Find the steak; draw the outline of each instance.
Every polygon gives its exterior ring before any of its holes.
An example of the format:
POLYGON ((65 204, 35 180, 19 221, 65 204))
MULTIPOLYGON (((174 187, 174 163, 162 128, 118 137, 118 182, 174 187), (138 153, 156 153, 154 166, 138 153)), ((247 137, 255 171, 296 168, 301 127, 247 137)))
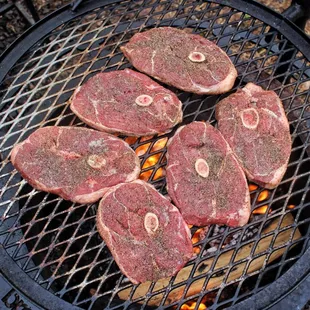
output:
POLYGON ((243 167, 248 179, 264 187, 271 189, 277 186, 281 181, 286 170, 291 152, 291 139, 288 121, 285 114, 281 101, 275 92, 263 90, 261 87, 249 82, 244 88, 239 90, 218 103, 216 110, 216 117, 218 121, 218 127, 224 137, 230 145, 241 166, 243 167))
POLYGON ((234 66, 225 52, 215 44, 199 35, 195 34, 190 34, 184 31, 168 27, 160 27, 145 32, 135 34, 126 45, 120 48, 135 68, 167 84, 186 91, 201 94, 217 94, 224 93, 231 89, 237 76, 237 72, 234 66))
POLYGON ((119 133, 136 136, 151 135, 168 131, 178 123, 182 121, 182 104, 174 93, 163 87, 145 75, 126 68, 125 70, 97 74, 75 91, 71 104, 71 110, 82 120, 90 126, 102 131, 119 133))
POLYGON ((144 181, 137 180, 130 183, 117 185, 109 189, 100 202, 97 213, 97 227, 100 234, 106 243, 112 253, 116 262, 121 270, 129 279, 134 284, 147 281, 156 281, 162 278, 173 276, 180 270, 193 255, 193 251, 190 231, 177 208, 174 206, 153 187, 144 181))
POLYGON ((247 182, 243 171, 227 143, 218 130, 209 124, 202 122, 195 122, 179 128, 173 138, 168 142, 167 153, 167 189, 170 196, 175 204, 179 209, 185 221, 189 224, 200 226, 205 226, 211 224, 224 224, 232 227, 245 225, 248 221, 250 214, 250 197, 247 182))
POLYGON ((71 127, 55 127, 40 128, 33 133, 23 142, 14 147, 11 154, 11 160, 14 166, 29 183, 36 189, 57 194, 67 200, 80 203, 91 203, 102 197, 106 190, 110 187, 123 182, 129 182, 138 178, 140 170, 140 163, 138 158, 134 152, 126 142, 112 135, 85 128, 71 127))

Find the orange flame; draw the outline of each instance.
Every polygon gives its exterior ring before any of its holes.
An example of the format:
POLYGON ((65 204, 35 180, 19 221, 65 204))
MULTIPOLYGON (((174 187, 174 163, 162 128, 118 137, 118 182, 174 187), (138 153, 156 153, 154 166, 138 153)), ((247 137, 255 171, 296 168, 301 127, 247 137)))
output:
POLYGON ((253 184, 249 184, 249 190, 252 191, 256 190, 258 187, 257 185, 253 184))
POLYGON ((130 143, 130 145, 135 143, 136 142, 138 138, 136 137, 129 137, 125 138, 125 140, 129 145, 130 143))
POLYGON ((144 155, 147 151, 151 143, 147 143, 147 144, 142 145, 138 147, 135 151, 138 156, 140 156, 144 155))
POLYGON ((153 166, 157 163, 161 155, 161 153, 153 155, 149 157, 148 157, 144 164, 143 163, 142 169, 149 168, 147 167, 153 166))
POLYGON ((198 247, 193 247, 193 252, 198 255, 200 252, 200 248, 198 247))
MULTIPOLYGON (((200 233, 202 230, 201 228, 197 230, 194 234, 192 238, 192 243, 195 244, 200 241, 200 233)), ((195 254, 199 254, 201 250, 200 247, 201 246, 197 246, 193 247, 193 250, 195 254)))
POLYGON ((256 208, 255 211, 254 209, 252 213, 255 214, 264 214, 266 213, 268 209, 268 205, 263 205, 265 206, 262 206, 258 208, 256 208))
POLYGON ((200 234, 202 230, 202 228, 201 228, 197 230, 194 234, 192 238, 192 240, 193 244, 194 244, 200 241, 200 234))
MULTIPOLYGON (((194 310, 196 306, 197 302, 189 302, 187 303, 182 305, 180 309, 183 310, 194 310)), ((208 308, 202 303, 200 303, 198 309, 201 310, 205 310, 208 308)))
POLYGON ((151 150, 151 152, 157 151, 162 149, 166 146, 168 139, 166 136, 165 138, 163 138, 155 142, 151 150))
MULTIPOLYGON (((161 156, 161 153, 153 155, 149 157, 148 157, 144 164, 143 163, 142 169, 145 169, 156 165, 158 162, 161 156)), ((143 180, 148 181, 150 178, 153 171, 153 169, 146 171, 141 173, 139 178, 143 180)), ((165 175, 165 171, 164 168, 161 167, 157 169, 155 174, 153 178, 153 180, 156 180, 165 175)))
POLYGON ((153 180, 156 180, 165 175, 165 170, 161 167, 158 169, 157 170, 154 176, 153 180))
POLYGON ((288 205, 287 207, 288 209, 292 209, 295 208, 295 205, 288 205))
POLYGON ((262 191, 259 195, 257 200, 260 202, 261 201, 263 201, 267 199, 268 197, 269 199, 269 191, 267 190, 263 190, 265 191, 262 191))
MULTIPOLYGON (((159 153, 148 157, 144 163, 141 169, 145 169, 153 166, 157 164, 162 154, 163 153, 159 153)), ((168 139, 167 137, 160 139, 156 141, 149 152, 154 152, 163 149, 167 143, 168 139)), ((142 156, 146 154, 150 147, 151 143, 145 143, 147 144, 140 145, 135 151, 135 152, 138 156, 142 156)), ((165 175, 165 170, 161 167, 156 170, 155 176, 154 174, 153 180, 157 180, 165 175)), ((139 178, 143 180, 148 181, 153 171, 154 170, 149 170, 141 173, 139 178)), ((130 144, 136 143, 137 139, 136 137, 128 137, 124 140, 130 144)), ((154 137, 147 136, 146 137, 142 137, 140 138, 140 142, 148 141, 154 137)))
POLYGON ((148 181, 153 171, 152 169, 141 173, 139 177, 139 179, 146 181, 148 181))

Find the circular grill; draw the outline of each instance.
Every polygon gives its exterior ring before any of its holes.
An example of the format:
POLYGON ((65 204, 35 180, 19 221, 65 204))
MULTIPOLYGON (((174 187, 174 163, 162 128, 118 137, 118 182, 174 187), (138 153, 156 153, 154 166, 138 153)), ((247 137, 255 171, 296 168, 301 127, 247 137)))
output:
MULTIPOLYGON (((73 14, 67 8, 49 17, 4 57, 1 63, 3 79, 0 85, 1 108, 0 117, 1 158, 0 183, 2 189, 0 199, 0 241, 4 250, 25 274, 46 290, 75 306, 87 309, 149 309, 161 307, 165 309, 219 309, 234 305, 260 291, 282 276, 306 252, 309 235, 310 205, 309 176, 310 156, 310 105, 309 101, 310 65, 305 56, 310 45, 302 35, 286 22, 280 23, 279 16, 267 11, 255 10, 245 1, 228 1, 230 6, 213 2, 146 0, 142 1, 102 1, 90 2, 73 14), (50 125, 86 126, 70 111, 68 101, 74 90, 97 72, 123 69, 131 66, 119 50, 135 33, 159 26, 171 26, 197 33, 216 43, 225 50, 235 64, 239 74, 233 91, 251 81, 276 92, 282 100, 289 120, 293 144, 289 166, 281 184, 275 190, 266 190, 251 184, 252 215, 248 224, 240 229, 214 225, 208 230, 192 228, 195 256, 176 277, 155 283, 133 285, 121 273, 95 227, 96 205, 80 205, 65 201, 54 195, 34 190, 20 176, 9 161, 9 154, 14 144, 22 141, 38 128, 50 125), (269 26, 261 12, 274 17, 269 26)), ((165 195, 166 142, 176 129, 169 133, 153 137, 131 138, 124 137, 141 158, 141 178, 150 182, 165 195)), ((171 88, 183 103, 184 125, 193 121, 208 121, 215 126, 214 105, 226 95, 201 96, 184 92, 171 88)))

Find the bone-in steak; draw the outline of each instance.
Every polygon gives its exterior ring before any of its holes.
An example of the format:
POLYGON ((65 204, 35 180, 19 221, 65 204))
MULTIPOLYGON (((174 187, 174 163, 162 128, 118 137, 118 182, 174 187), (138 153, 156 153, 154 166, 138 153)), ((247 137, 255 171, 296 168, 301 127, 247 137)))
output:
POLYGON ((158 279, 172 276, 180 270, 192 256, 193 252, 190 236, 190 232, 178 209, 146 182, 139 180, 125 184, 120 184, 110 189, 103 197, 99 205, 97 213, 97 227, 99 232, 111 251, 121 271, 134 283, 138 283, 148 281, 157 281, 158 279))
POLYGON ((194 34, 190 34, 184 31, 168 27, 160 27, 145 32, 135 34, 125 46, 120 48, 135 68, 165 83, 186 91, 201 94, 217 94, 224 93, 231 89, 237 76, 237 72, 226 53, 215 44, 199 35, 194 34))
POLYGON ((185 221, 189 224, 200 226, 204 226, 210 224, 225 224, 229 226, 240 226, 245 225, 248 221, 250 213, 250 201, 249 192, 246 179, 243 171, 227 143, 218 130, 209 124, 202 122, 195 122, 179 128, 175 135, 168 143, 167 160, 168 158, 167 171, 167 189, 170 196, 182 214, 185 221))
POLYGON ((14 166, 21 174, 34 188, 45 191, 57 194, 65 199, 81 203, 90 203, 99 199, 108 188, 122 182, 129 182, 138 178, 140 170, 140 163, 138 158, 134 152, 126 142, 112 135, 85 128, 71 127, 58 127, 47 127, 39 129, 33 133, 23 142, 14 147, 11 154, 11 160, 14 166))
POLYGON ((216 117, 218 121, 218 127, 222 134, 230 145, 233 151, 246 173, 248 178, 258 184, 270 189, 276 187, 280 182, 286 170, 291 151, 291 140, 288 121, 285 114, 281 101, 275 92, 263 90, 261 87, 249 82, 244 88, 239 90, 218 103, 216 110, 216 117))
POLYGON ((145 75, 126 68, 125 70, 97 74, 75 91, 71 104, 71 109, 78 117, 90 126, 102 131, 111 132, 116 132, 135 136, 150 135, 167 131, 178 123, 182 121, 182 104, 174 93, 166 89, 145 75))

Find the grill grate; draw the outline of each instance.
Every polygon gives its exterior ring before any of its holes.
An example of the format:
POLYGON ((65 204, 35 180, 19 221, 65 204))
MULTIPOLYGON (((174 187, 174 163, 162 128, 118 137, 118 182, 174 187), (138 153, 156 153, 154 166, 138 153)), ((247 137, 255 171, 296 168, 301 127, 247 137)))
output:
MULTIPOLYGON (((0 184, 2 188, 0 199, 0 242, 19 267, 43 287, 65 300, 86 309, 140 309, 162 306, 168 309, 187 309, 184 304, 191 305, 193 309, 202 303, 210 309, 219 309, 233 305, 257 292, 279 277, 293 265, 306 250, 309 233, 310 209, 309 172, 310 154, 310 105, 309 101, 310 63, 287 39, 265 23, 249 15, 226 6, 208 2, 144 0, 107 4, 64 23, 38 42, 19 59, 0 85, 1 110, 0 115, 0 147, 1 153, 0 184), (227 52, 237 68, 239 75, 233 91, 251 81, 273 90, 282 98, 290 123, 293 145, 291 158, 287 172, 280 186, 271 192, 251 185, 252 215, 249 224, 241 228, 221 227, 214 225, 207 231, 199 231, 204 238, 197 237, 196 228, 192 227, 196 257, 186 267, 188 278, 173 277, 166 288, 154 283, 147 286, 133 286, 121 273, 95 228, 95 216, 97 205, 80 205, 65 201, 54 195, 33 190, 18 174, 9 161, 9 154, 14 144, 22 141, 39 127, 50 125, 64 125, 85 126, 71 112, 67 102, 74 90, 97 72, 123 69, 130 66, 119 49, 134 33, 157 26, 174 26, 196 32, 215 42, 227 52)), ((160 136, 126 139, 140 156, 142 168, 141 178, 147 180, 165 195, 165 146, 167 139, 173 135, 174 131, 160 136)), ((197 120, 209 121, 214 125, 214 105, 225 96, 198 96, 173 89, 183 103, 184 124, 197 120)))

